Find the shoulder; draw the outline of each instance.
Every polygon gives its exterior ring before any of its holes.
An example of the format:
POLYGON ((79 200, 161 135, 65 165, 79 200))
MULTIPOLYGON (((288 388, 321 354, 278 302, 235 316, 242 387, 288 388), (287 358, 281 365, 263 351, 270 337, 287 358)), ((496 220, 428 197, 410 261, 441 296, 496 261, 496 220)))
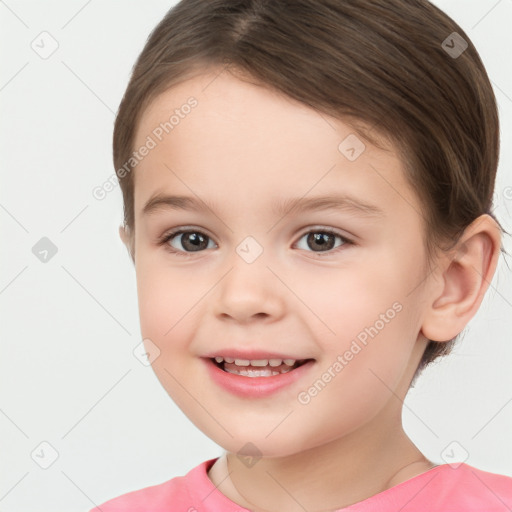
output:
MULTIPOLYGON (((91 510, 90 512, 147 512, 150 506, 152 512, 168 512, 170 503, 177 506, 184 506, 189 501, 186 482, 184 476, 179 476, 160 484, 129 492, 111 499, 91 510)), ((188 509, 184 508, 185 512, 188 509)))
POLYGON ((381 512, 446 512, 512 512, 512 477, 485 471, 463 463, 461 464, 442 464, 386 490, 366 500, 343 509, 352 512, 367 512, 377 510, 381 512))
POLYGON ((503 512, 512 510, 512 477, 485 471, 463 463, 455 467, 447 464, 439 468, 441 470, 435 473, 428 486, 432 492, 427 492, 430 501, 435 496, 434 501, 441 511, 449 507, 457 507, 457 510, 472 511, 503 512))
POLYGON ((147 512, 149 507, 152 512, 169 512, 169 505, 171 504, 178 509, 186 512, 189 508, 192 502, 192 498, 190 494, 190 489, 197 489, 197 485, 201 485, 208 468, 215 459, 204 462, 189 471, 186 475, 175 477, 162 483, 126 493, 109 500, 93 509, 89 512, 147 512))

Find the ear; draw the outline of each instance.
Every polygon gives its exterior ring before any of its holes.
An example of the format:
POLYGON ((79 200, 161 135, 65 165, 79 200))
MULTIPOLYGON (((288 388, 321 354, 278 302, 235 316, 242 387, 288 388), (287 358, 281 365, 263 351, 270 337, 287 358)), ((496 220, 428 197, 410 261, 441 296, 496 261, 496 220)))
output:
POLYGON ((126 247, 128 251, 133 262, 134 262, 134 256, 133 237, 128 226, 124 224, 119 226, 119 234, 121 239, 123 243, 126 247))
POLYGON ((434 292, 429 297, 430 303, 422 325, 422 334, 428 339, 441 342, 451 340, 463 330, 476 313, 490 284, 496 269, 501 247, 501 232, 496 222, 490 215, 484 214, 475 219, 466 229, 456 246, 448 253, 443 256, 438 264, 440 278, 434 292))

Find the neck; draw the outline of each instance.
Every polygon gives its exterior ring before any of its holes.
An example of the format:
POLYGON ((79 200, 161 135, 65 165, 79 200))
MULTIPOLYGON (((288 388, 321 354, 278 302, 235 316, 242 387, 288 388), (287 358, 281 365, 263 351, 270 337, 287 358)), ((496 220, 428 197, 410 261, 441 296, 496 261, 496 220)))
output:
POLYGON ((210 469, 209 477, 222 493, 234 502, 251 510, 261 512, 284 510, 291 512, 302 512, 306 510, 324 511, 337 509, 357 503, 434 467, 421 453, 404 432, 400 421, 381 415, 376 416, 370 423, 344 437, 286 457, 261 458, 249 468, 234 453, 228 453, 210 469))

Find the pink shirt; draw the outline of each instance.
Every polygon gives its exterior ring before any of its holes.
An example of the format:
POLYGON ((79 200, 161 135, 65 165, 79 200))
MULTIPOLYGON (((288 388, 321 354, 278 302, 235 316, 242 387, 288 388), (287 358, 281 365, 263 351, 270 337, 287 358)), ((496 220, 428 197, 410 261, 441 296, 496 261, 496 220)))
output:
MULTIPOLYGON (((463 463, 454 469, 448 463, 435 467, 406 481, 355 504, 338 510, 352 512, 512 512, 512 477, 486 472, 463 463)), ((248 512, 248 510, 236 504, 221 493, 208 478, 207 472, 217 459, 210 459, 193 468, 184 476, 177 477, 160 484, 133 491, 110 500, 89 512, 248 512)))

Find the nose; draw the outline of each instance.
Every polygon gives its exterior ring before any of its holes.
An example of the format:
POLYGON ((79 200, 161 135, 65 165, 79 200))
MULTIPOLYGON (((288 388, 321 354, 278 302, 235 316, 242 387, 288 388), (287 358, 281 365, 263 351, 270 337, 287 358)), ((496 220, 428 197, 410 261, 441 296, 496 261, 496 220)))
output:
POLYGON ((238 323, 247 323, 257 320, 275 321, 283 316, 285 308, 285 289, 276 277, 274 272, 269 269, 264 258, 260 257, 252 263, 247 262, 236 254, 230 261, 231 265, 229 270, 220 281, 216 287, 215 294, 213 298, 215 315, 225 320, 229 319, 238 323))

